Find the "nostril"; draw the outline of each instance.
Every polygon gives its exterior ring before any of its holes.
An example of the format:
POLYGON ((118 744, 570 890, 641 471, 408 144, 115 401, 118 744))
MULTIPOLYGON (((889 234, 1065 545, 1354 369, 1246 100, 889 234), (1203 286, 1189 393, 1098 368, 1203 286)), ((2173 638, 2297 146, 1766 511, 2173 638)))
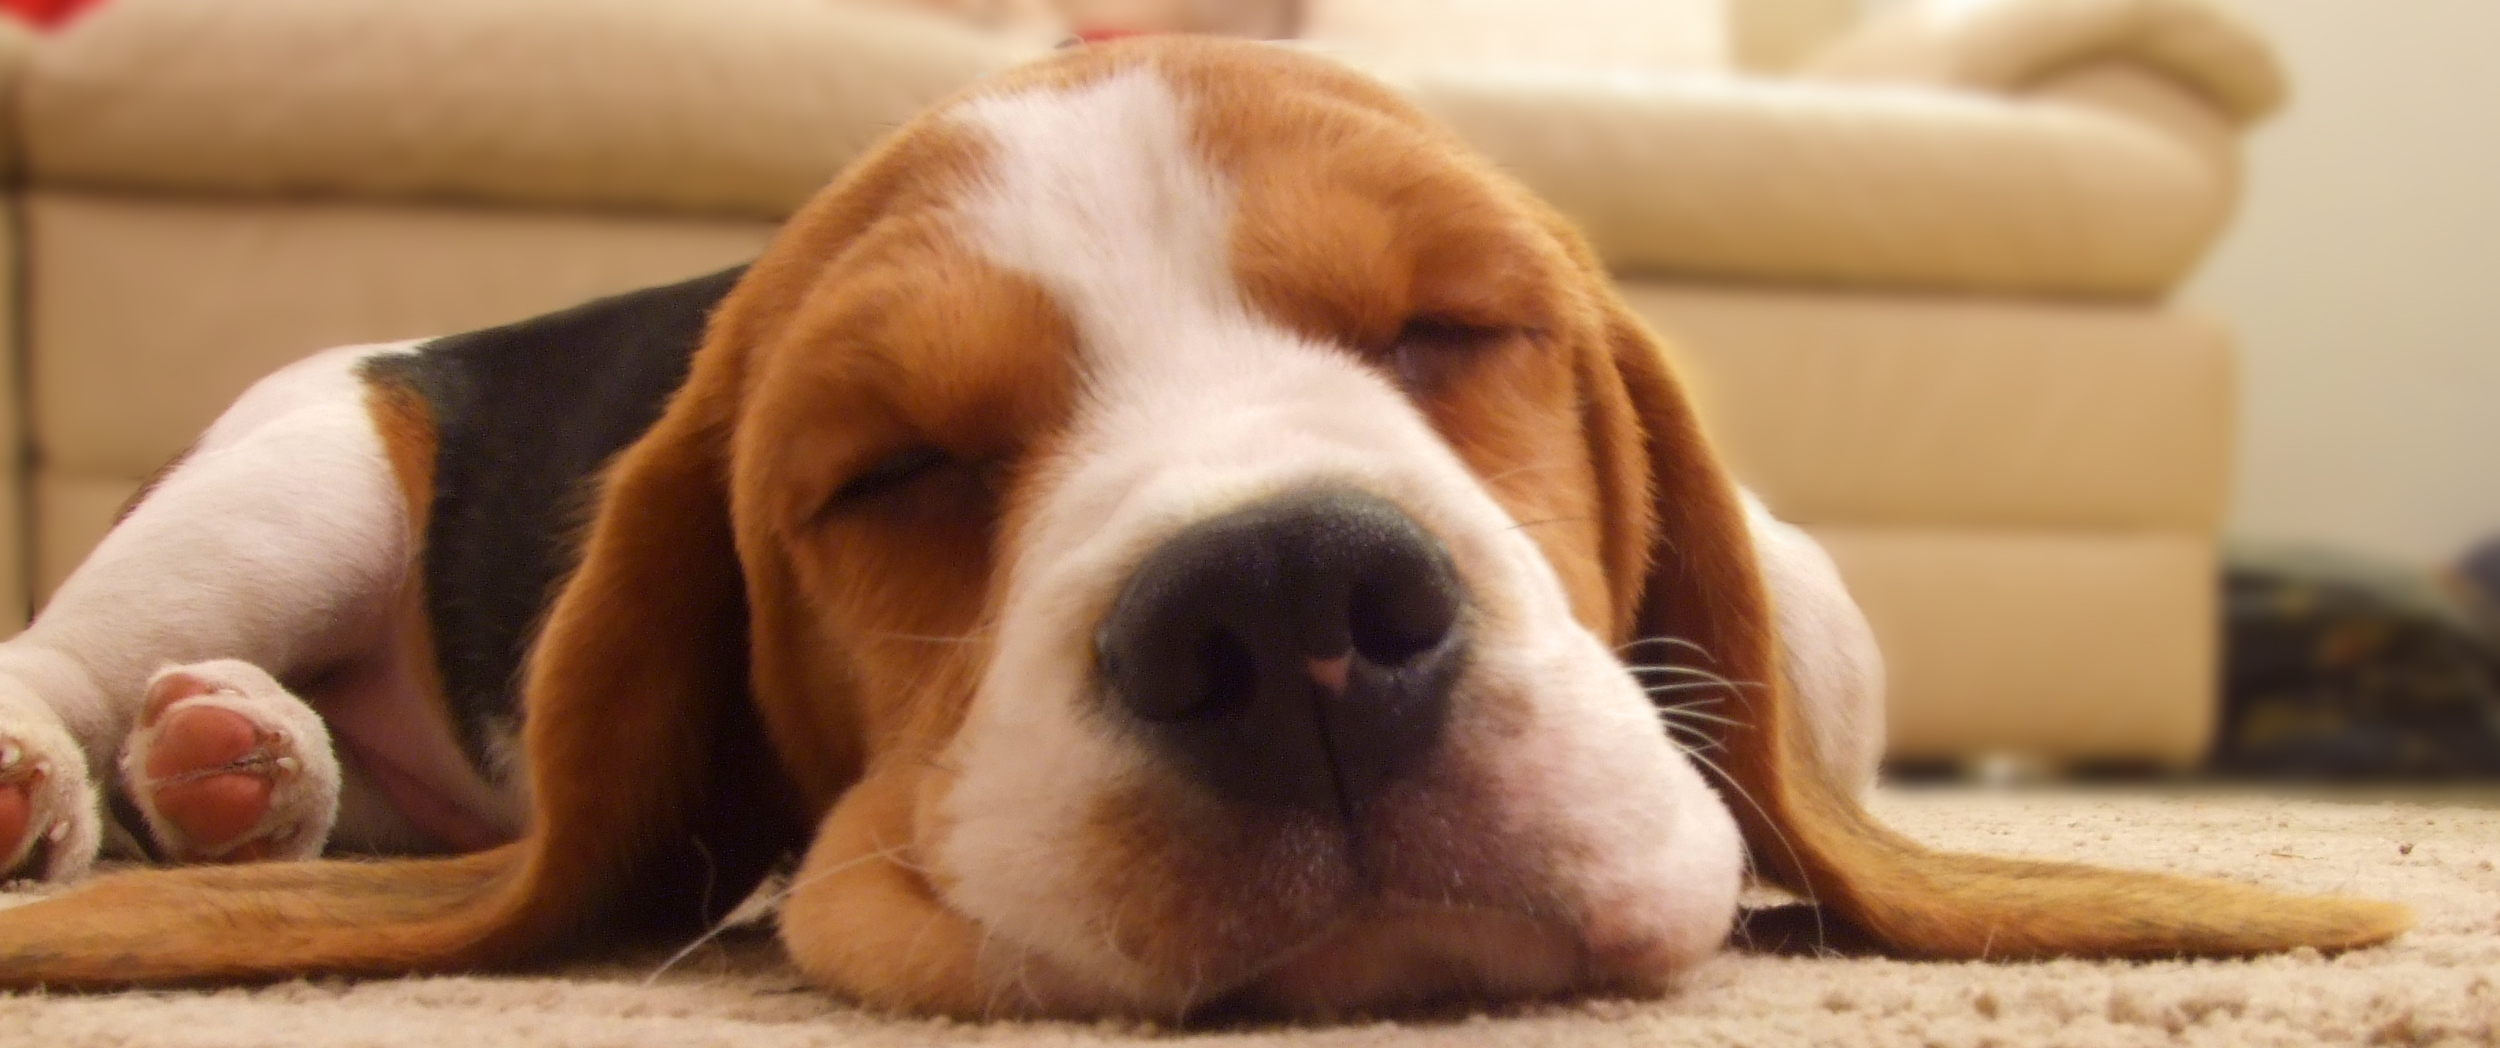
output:
POLYGON ((1218 625, 1201 635, 1194 646, 1185 641, 1175 648, 1121 644, 1107 632, 1096 639, 1097 668, 1131 710, 1145 720, 1165 723, 1217 717, 1240 710, 1255 699, 1258 683, 1255 654, 1243 637, 1218 625))
POLYGON ((1249 647, 1235 634, 1227 630, 1217 630, 1204 637, 1199 646, 1198 659, 1205 687, 1203 701, 1185 712, 1184 716, 1207 717, 1222 715, 1246 707, 1255 696, 1257 685, 1256 659, 1249 647))
POLYGON ((1456 584, 1440 564, 1425 562, 1395 566, 1357 585, 1350 595, 1347 624, 1355 652, 1369 662, 1385 667, 1397 667, 1439 646, 1455 624, 1460 603, 1456 584))

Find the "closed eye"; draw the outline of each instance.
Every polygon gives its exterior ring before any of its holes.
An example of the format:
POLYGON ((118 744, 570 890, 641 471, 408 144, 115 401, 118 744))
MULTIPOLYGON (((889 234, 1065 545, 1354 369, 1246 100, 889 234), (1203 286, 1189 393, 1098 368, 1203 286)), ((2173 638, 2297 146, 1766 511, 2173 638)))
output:
POLYGON ((1411 318, 1401 327, 1391 348, 1391 362, 1400 384, 1413 393, 1424 394, 1437 389, 1482 354, 1519 334, 1516 329, 1476 324, 1444 316, 1425 315, 1411 318))
POLYGON ((925 445, 912 447, 888 456, 853 477, 837 489, 826 509, 837 509, 899 489, 951 462, 952 458, 944 450, 925 445))

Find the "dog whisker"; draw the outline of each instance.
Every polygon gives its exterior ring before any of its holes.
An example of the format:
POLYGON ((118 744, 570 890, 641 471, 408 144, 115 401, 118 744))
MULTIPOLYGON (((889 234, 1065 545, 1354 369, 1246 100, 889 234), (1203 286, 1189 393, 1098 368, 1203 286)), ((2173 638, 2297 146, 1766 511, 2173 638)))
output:
MULTIPOLYGON (((699 836, 690 840, 703 865, 703 880, 698 902, 698 913, 709 912, 717 886, 717 869, 712 852, 699 836)), ((728 915, 724 914, 721 922, 726 922, 728 915)))
MULTIPOLYGON (((1713 681, 1693 681, 1689 682, 1643 686, 1642 690, 1646 694, 1653 696, 1672 694, 1696 690, 1722 691, 1729 689, 1730 685, 1713 681)), ((1725 701, 1722 699, 1710 699, 1705 701, 1725 701)))
POLYGON ((1042 1003, 1040 996, 1033 990, 1031 979, 1031 966, 1034 952, 1028 948, 1019 951, 1015 980, 1017 988, 1022 995, 1027 1006, 1038 1009, 1042 1003))
POLYGON ((1662 721, 1674 724, 1696 721, 1717 724, 1729 727, 1741 727, 1746 723, 1736 719, 1694 710, 1671 708, 1662 708, 1657 711, 1662 721))
POLYGON ((1176 1025, 1186 1022, 1189 1012, 1197 1006, 1200 996, 1204 989, 1204 967, 1202 959, 1194 958, 1190 962, 1191 976, 1186 989, 1177 1003, 1172 1016, 1172 1021, 1176 1025))
POLYGON ((905 950, 903 960, 903 968, 911 968, 917 959, 926 937, 935 925, 949 915, 944 909, 934 909, 930 916, 924 920, 905 950))
MULTIPOLYGON (((1718 705, 1727 702, 1729 697, 1724 695, 1711 695, 1703 698, 1687 699, 1672 703, 1655 703, 1656 708, 1667 710, 1693 709, 1718 705)), ((1644 689, 1645 694, 1661 694, 1660 690, 1644 689)))
MULTIPOLYGON (((1719 781, 1757 813, 1772 837, 1788 855, 1793 866, 1802 871, 1804 866, 1798 852, 1778 822, 1769 815, 1767 809, 1722 766, 1701 752, 1688 750, 1686 754, 1700 766, 1716 776, 1719 781)), ((1828 938, 1819 900, 1815 895, 1813 886, 1809 881, 1799 886, 1799 892, 1813 912, 1816 931, 1817 951, 1828 950, 1828 938)), ((1751 866, 1749 854, 1745 862, 1751 866)))
MULTIPOLYGON (((799 889, 872 861, 882 859, 912 868, 900 855, 899 848, 887 845, 790 883, 770 893, 757 906, 767 912, 775 910, 799 889)), ((746 922, 738 918, 749 908, 743 904, 665 960, 643 980, 643 986, 654 985, 659 978, 702 947, 715 941, 733 927, 746 922)))
POLYGON ((1579 463, 1564 461, 1553 461, 1523 464, 1482 477, 1479 484, 1489 485, 1517 474, 1573 467, 1579 463))
POLYGON ((1672 740, 1683 750, 1697 753, 1725 749, 1723 743, 1702 730, 1688 725, 1668 724, 1664 726, 1672 740))
MULTIPOLYGON (((1001 997, 1009 991, 1011 985, 1005 980, 998 980, 993 983, 983 1009, 983 1022, 995 1022, 998 1016, 1001 997)), ((995 930, 983 924, 981 940, 977 943, 973 968, 976 974, 990 970, 986 959, 991 945, 996 937, 995 930)))
POLYGON ((1713 672, 1695 667, 1668 665, 1630 666, 1626 670, 1637 676, 1646 673, 1670 674, 1701 679, 1729 689, 1760 689, 1764 685, 1755 681, 1735 681, 1713 672))
POLYGON ((1584 515, 1534 519, 1517 523, 1503 530, 1508 531, 1516 531, 1532 527, 1563 523, 1587 522, 1592 523, 1596 522, 1596 518, 1584 515))
POLYGON ((1637 639, 1612 649, 1619 654, 1629 652, 1647 645, 1662 644, 1693 651, 1706 660, 1715 661, 1707 649, 1698 643, 1679 637, 1661 635, 1637 639))

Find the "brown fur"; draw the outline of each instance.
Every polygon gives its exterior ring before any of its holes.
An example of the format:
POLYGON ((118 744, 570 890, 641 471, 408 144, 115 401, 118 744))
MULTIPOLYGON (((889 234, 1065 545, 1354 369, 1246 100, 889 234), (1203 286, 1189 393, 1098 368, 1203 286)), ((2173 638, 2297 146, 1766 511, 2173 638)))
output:
MULTIPOLYGON (((548 954, 594 921, 657 913, 681 928, 736 900, 778 853, 811 841, 782 921, 791 956, 818 983, 882 1008, 963 1014, 988 1012, 981 928, 949 909, 914 854, 952 773, 936 758, 963 718, 1022 516, 1051 477, 1034 469, 1075 395, 1068 324, 1038 289, 976 261, 946 237, 940 207, 978 167, 979 148, 926 117, 867 157, 799 214, 719 310, 688 380, 657 425, 607 473, 578 571, 556 600, 523 682, 536 813, 528 839, 467 858, 121 874, 0 916, 0 986, 84 986, 507 966, 548 954), (859 513, 827 511, 838 479, 916 442, 939 439, 954 462, 906 498, 859 513)), ((1748 683, 1723 763, 1757 869, 1906 955, 1935 957, 2130 956, 2364 946, 2405 927, 2401 908, 2352 900, 2296 899, 2232 884, 1929 852, 1883 829, 1813 775, 1777 675, 1777 642, 1736 496, 1655 339, 1614 297, 1603 271, 1568 226, 1380 88, 1314 60, 1235 44, 1151 41, 1088 49, 1005 77, 981 90, 1079 82, 1128 62, 1154 61, 1222 120, 1201 121, 1202 143, 1243 194, 1234 267, 1252 304, 1289 325, 1366 351, 1385 346, 1409 318, 1434 315, 1503 332, 1417 392, 1426 415, 1547 553, 1585 624, 1616 641, 1667 634, 1702 645, 1716 673, 1748 683), (1344 193, 1294 175, 1315 165, 1343 175, 1344 193)), ((1540 941, 1499 922, 1380 912, 1269 976, 1270 987, 1365 984, 1398 940, 1431 935, 1495 950, 1540 941)), ((1128 947, 1186 957, 1209 886, 1168 899, 1128 947)), ((1154 857, 1152 826, 1113 820, 1095 845, 1154 857)), ((1044 1010, 1085 997, 1041 972, 1025 1006, 1044 1010)))
MULTIPOLYGON (((410 560, 421 557, 426 545, 422 510, 433 505, 439 433, 432 411, 421 393, 409 385, 392 382, 374 382, 368 386, 366 409, 401 490, 403 505, 411 508, 410 560)), ((397 664, 413 677, 414 691, 428 700, 428 714, 436 719, 445 737, 456 737, 453 714, 446 700, 428 606, 428 593, 423 572, 410 572, 398 596, 396 651, 397 664)))

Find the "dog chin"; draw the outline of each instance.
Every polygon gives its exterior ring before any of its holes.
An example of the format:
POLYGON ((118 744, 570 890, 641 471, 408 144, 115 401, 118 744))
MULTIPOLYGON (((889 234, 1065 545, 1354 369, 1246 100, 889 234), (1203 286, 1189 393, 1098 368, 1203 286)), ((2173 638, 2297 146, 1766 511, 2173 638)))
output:
POLYGON ((1719 950, 1732 923, 1734 907, 1701 906, 1718 916, 1666 927, 1643 926, 1614 914, 1591 915, 1579 925, 1511 911, 1440 903, 1384 893, 1357 900, 1301 941, 1267 958, 1237 958, 1230 966, 1208 958, 1189 971, 1089 971, 1091 965, 997 943, 982 975, 999 1000, 1015 1002, 1031 1014, 1078 1018, 1157 1016, 1183 1021, 1214 1017, 1334 1019, 1553 999, 1578 995, 1652 997, 1667 994, 1719 950), (1210 979, 1205 964, 1231 969, 1228 978, 1210 979))
POLYGON ((1458 1003, 1532 1000, 1594 990, 1650 995, 1663 992, 1690 966, 1672 951, 1640 950, 1631 965, 1601 964, 1582 934, 1514 914, 1387 897, 1370 901, 1353 916, 1282 959, 1255 981, 1214 1003, 1211 1010, 1326 1017, 1409 1010, 1458 1003))
POLYGON ((1084 888, 1054 899, 1059 913, 1089 930, 1071 937, 1068 925, 1041 928, 960 909, 994 935, 982 980, 1033 1012, 1075 1017, 1227 1015, 1330 1017, 1596 993, 1650 996, 1662 993, 1719 949, 1733 923, 1742 863, 1735 828, 1725 809, 1678 755, 1689 786, 1645 799, 1648 817, 1629 839, 1593 842, 1571 821, 1526 821, 1493 793, 1502 787, 1458 754, 1444 754, 1431 768, 1382 796, 1357 828, 1334 817, 1245 811, 1145 773, 1097 809, 1095 844, 1123 843, 1076 862, 1084 888))
MULTIPOLYGON (((1367 871, 1378 885, 1329 927, 1265 965, 1257 976, 1213 1003, 1213 1010, 1327 1017, 1599 993, 1651 997, 1666 993, 1721 948, 1734 922, 1741 869, 1733 821, 1704 789, 1698 806, 1680 812, 1670 840, 1656 841, 1642 858, 1661 859, 1627 878, 1609 878, 1599 872, 1622 863, 1599 863, 1586 870, 1570 866, 1582 842, 1533 835, 1507 840, 1423 840, 1420 833, 1382 832, 1365 852, 1367 871), (1505 862, 1502 856, 1541 855, 1529 863, 1505 862)), ((1420 818, 1407 829, 1445 830, 1470 819, 1420 818)))

